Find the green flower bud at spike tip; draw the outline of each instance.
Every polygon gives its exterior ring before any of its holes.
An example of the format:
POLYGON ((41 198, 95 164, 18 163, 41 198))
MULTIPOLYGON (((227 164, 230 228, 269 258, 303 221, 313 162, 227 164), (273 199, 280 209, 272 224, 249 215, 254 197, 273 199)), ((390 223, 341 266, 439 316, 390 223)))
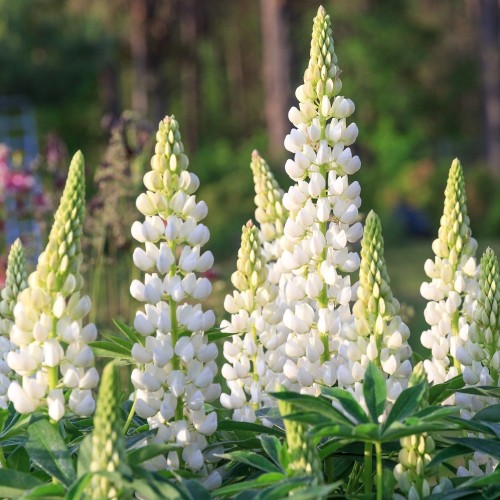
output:
MULTIPOLYGON (((308 430, 307 425, 284 418, 283 418, 286 434, 286 438, 288 453, 288 462, 287 471, 291 476, 310 475, 316 477, 316 483, 323 483, 322 464, 318 454, 317 448, 308 436, 308 430)), ((282 418, 295 413, 293 406, 288 401, 278 400, 278 407, 282 418)))
POLYGON ((5 286, 1 293, 0 312, 0 317, 2 320, 0 323, 0 335, 8 335, 10 328, 4 327, 5 323, 5 319, 9 320, 13 320, 13 310, 17 300, 18 294, 27 287, 27 276, 25 254, 22 242, 18 238, 12 245, 9 253, 6 276, 5 286))
POLYGON ((274 177, 266 162, 255 149, 252 154, 251 168, 252 170, 256 195, 254 199, 256 206, 255 217, 260 226, 263 240, 267 242, 273 241, 283 235, 283 228, 288 214, 287 210, 283 207, 282 199, 284 194, 274 177))
POLYGON ((84 160, 83 154, 79 150, 72 158, 65 187, 59 206, 56 213, 45 251, 40 255, 37 268, 34 276, 37 282, 37 286, 46 290, 50 293, 55 293, 63 291, 64 285, 71 287, 65 293, 72 293, 81 289, 83 285, 83 279, 79 272, 80 266, 82 260, 80 238, 82 231, 85 207, 85 193, 84 160))
POLYGON ((238 252, 237 269, 232 275, 231 280, 233 284, 239 291, 254 290, 263 284, 267 276, 266 262, 262 254, 261 246, 258 232, 252 221, 248 221, 242 229, 241 245, 238 252))
MULTIPOLYGON (((92 457, 90 467, 91 472, 105 471, 110 472, 118 472, 126 463, 125 445, 124 438, 122 434, 119 379, 117 370, 114 363, 108 363, 104 369, 97 400, 97 405, 94 420, 94 430, 92 434, 92 457)), ((109 478, 97 474, 92 477, 90 494, 91 499, 118 498, 118 493, 109 478)))

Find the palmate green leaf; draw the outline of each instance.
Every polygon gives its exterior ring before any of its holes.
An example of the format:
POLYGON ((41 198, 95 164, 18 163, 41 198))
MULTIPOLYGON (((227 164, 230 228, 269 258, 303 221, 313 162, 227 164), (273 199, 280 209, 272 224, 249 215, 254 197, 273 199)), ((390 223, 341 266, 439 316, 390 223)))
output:
POLYGON ((275 393, 270 393, 274 398, 287 401, 293 405, 298 410, 302 410, 308 412, 315 412, 327 418, 332 423, 336 423, 352 425, 351 421, 337 409, 333 407, 330 401, 323 397, 317 397, 309 395, 286 391, 282 391, 275 393))
POLYGON ((242 463, 263 471, 266 472, 276 472, 280 473, 280 470, 269 460, 264 457, 255 453, 244 451, 235 451, 228 453, 220 455, 222 458, 242 463))
POLYGON ((214 497, 218 498, 233 495, 241 491, 256 488, 260 489, 270 485, 273 485, 287 477, 283 474, 278 472, 273 472, 267 473, 261 475, 256 479, 228 485, 220 488, 214 491, 214 497))
POLYGON ((28 490, 40 486, 44 483, 32 474, 9 469, 0 469, 0 498, 20 498, 28 490))
POLYGON ((344 409, 355 419, 357 423, 367 423, 370 421, 368 416, 350 392, 344 389, 322 386, 320 388, 321 394, 328 398, 330 398, 339 401, 344 409))
POLYGON ((26 450, 32 462, 45 472, 59 481, 67 487, 76 479, 76 475, 69 451, 57 428, 44 418, 42 418, 31 423, 28 429, 28 434, 29 438, 26 444, 26 450))
POLYGON ((488 422, 499 423, 500 421, 500 404, 494 404, 489 406, 488 406, 476 413, 472 418, 472 420, 488 422))
POLYGON ((489 425, 495 425, 488 422, 479 422, 477 421, 464 419, 459 417, 452 416, 449 417, 449 421, 454 424, 457 428, 468 431, 483 433, 489 435, 495 434, 494 430, 489 425))
POLYGON ((63 498, 67 498, 66 493, 66 489, 60 484, 51 484, 49 483, 33 488, 24 494, 21 498, 23 500, 39 499, 46 500, 58 499, 63 498))
POLYGON ((447 417, 451 417, 460 413, 460 408, 456 406, 445 406, 437 405, 427 407, 420 410, 413 415, 415 417, 422 421, 429 421, 442 419, 447 417))
POLYGON ((426 466, 426 468, 430 469, 440 464, 458 456, 462 456, 472 453, 468 447, 457 444, 453 444, 436 453, 433 458, 426 466))
POLYGON ((438 405, 456 392, 463 388, 465 384, 462 375, 457 375, 457 376, 441 384, 437 384, 430 387, 429 394, 429 405, 438 405))
POLYGON ((167 453, 167 452, 179 449, 179 446, 156 443, 153 443, 143 447, 135 449, 133 449, 127 453, 127 459, 129 463, 136 465, 140 464, 146 461, 159 455, 167 453))
POLYGON ((8 415, 4 423, 2 430, 0 434, 0 441, 3 441, 4 439, 8 439, 19 434, 23 432, 29 423, 30 419, 30 415, 26 414, 20 414, 16 412, 12 404, 9 404, 8 411, 8 415))
POLYGON ((410 420, 406 420, 405 423, 394 422, 389 429, 386 429, 380 438, 381 442, 386 443, 394 440, 398 440, 404 437, 427 432, 441 432, 453 430, 453 426, 448 422, 439 422, 430 421, 432 422, 419 421, 415 419, 410 420))
POLYGON ((481 396, 497 398, 500 398, 500 387, 490 386, 479 386, 475 387, 468 387, 460 389, 457 392, 476 395, 481 396))
POLYGON ((401 392, 388 415, 385 423, 384 423, 382 432, 386 429, 390 427, 393 422, 397 421, 401 422, 416 411, 419 407, 426 391, 425 383, 421 383, 411 387, 410 387, 401 392))
MULTIPOLYGON (((313 427, 309 432, 310 436, 316 440, 322 438, 326 437, 332 439, 344 439, 353 440, 354 433, 355 426, 347 426, 339 424, 323 424, 313 427)), ((374 424, 362 424, 365 425, 376 425, 374 424)))
POLYGON ((500 486, 500 471, 496 471, 486 475, 473 477, 467 480, 459 486, 464 488, 471 487, 479 487, 493 485, 500 486))
POLYGON ((217 430, 236 431, 248 431, 254 433, 263 433, 277 436, 282 437, 285 435, 284 431, 277 429, 273 427, 267 427, 256 423, 238 422, 230 420, 223 420, 218 423, 217 430))
POLYGON ((500 442, 496 440, 483 438, 472 438, 468 437, 466 438, 451 438, 451 440, 474 451, 485 453, 495 458, 500 459, 500 442))
POLYGON ((238 333, 233 333, 223 332, 218 328, 213 328, 204 333, 207 338, 208 342, 213 342, 231 337, 232 337, 238 333))
POLYGON ((270 459, 271 459, 281 472, 285 473, 284 467, 288 464, 282 464, 283 456, 283 448, 279 440, 275 436, 271 436, 263 434, 259 436, 263 449, 266 453, 270 459))
POLYGON ((96 357, 115 358, 121 359, 133 362, 130 350, 122 346, 110 341, 101 340, 89 343, 89 345, 92 349, 96 357))
POLYGON ((118 320, 113 319, 113 323, 119 330, 127 338, 133 343, 144 343, 144 337, 139 334, 135 329, 118 320))
POLYGON ((363 395, 371 418, 373 422, 378 423, 378 419, 382 414, 386 405, 387 391, 384 377, 382 373, 373 362, 370 362, 365 372, 365 376, 363 386, 363 395))
POLYGON ((115 344, 121 347, 131 354, 131 351, 133 347, 134 343, 129 340, 130 339, 126 339, 113 335, 110 334, 105 336, 106 339, 115 344))
POLYGON ((94 473, 88 472, 78 477, 68 490, 66 494, 65 500, 81 500, 86 497, 84 497, 85 491, 91 480, 94 473))

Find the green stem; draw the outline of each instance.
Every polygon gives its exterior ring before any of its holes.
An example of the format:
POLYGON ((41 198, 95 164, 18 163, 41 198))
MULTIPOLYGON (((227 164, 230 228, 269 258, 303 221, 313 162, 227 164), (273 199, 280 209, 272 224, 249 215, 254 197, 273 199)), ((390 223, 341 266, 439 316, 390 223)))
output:
POLYGON ((377 489, 376 496, 377 500, 383 500, 383 481, 382 458, 382 451, 380 442, 375 442, 376 460, 376 485, 377 489))
MULTIPOLYGON (((59 370, 58 365, 54 367, 47 367, 48 381, 48 386, 49 392, 57 387, 59 380, 59 370)), ((52 329, 49 335, 49 338, 57 338, 57 318, 54 317, 52 321, 52 329)))
POLYGON ((135 412, 135 409, 137 401, 137 392, 135 392, 134 397, 133 403, 132 405, 125 424, 123 430, 123 435, 126 435, 129 428, 135 412))
POLYGON ((371 495, 373 486, 372 483, 372 443, 366 442, 364 450, 364 477, 365 495, 371 495))
POLYGON ((7 463, 2 449, 0 446, 0 468, 5 469, 7 468, 7 463))

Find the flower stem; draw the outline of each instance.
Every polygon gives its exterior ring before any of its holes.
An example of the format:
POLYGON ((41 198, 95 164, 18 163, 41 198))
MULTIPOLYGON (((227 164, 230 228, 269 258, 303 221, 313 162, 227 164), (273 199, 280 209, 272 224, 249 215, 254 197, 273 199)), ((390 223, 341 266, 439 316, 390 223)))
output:
POLYGON ((365 463, 364 472, 364 477, 365 495, 371 495, 372 491, 372 448, 373 444, 366 441, 364 451, 364 465, 365 463))
POLYGON ((382 451, 380 442, 375 442, 376 460, 376 486, 377 490, 376 495, 377 500, 383 500, 383 481, 382 458, 382 451))

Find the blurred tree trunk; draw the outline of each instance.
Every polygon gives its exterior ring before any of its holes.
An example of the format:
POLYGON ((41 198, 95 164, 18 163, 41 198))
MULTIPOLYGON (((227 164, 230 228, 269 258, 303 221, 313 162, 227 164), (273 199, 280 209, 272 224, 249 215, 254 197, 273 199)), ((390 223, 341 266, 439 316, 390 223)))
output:
POLYGON ((198 11, 197 0, 183 0, 180 5, 180 35, 182 46, 182 55, 180 68, 181 86, 182 118, 183 135, 190 151, 195 151, 198 140, 199 114, 199 85, 197 57, 197 44, 198 32, 197 13, 198 11))
POLYGON ((284 13, 286 0, 260 0, 260 7, 263 53, 263 60, 262 71, 264 87, 264 105, 265 117, 269 140, 269 154, 276 159, 283 155, 283 142, 288 131, 289 126, 287 118, 290 89, 289 62, 290 58, 288 46, 288 28, 284 13))
POLYGON ((498 0, 478 0, 476 5, 479 10, 478 22, 480 42, 481 76, 483 91, 484 123, 484 131, 487 163, 489 168, 495 175, 500 176, 500 61, 499 38, 499 7, 498 0))
POLYGON ((130 44, 132 59, 132 109, 138 113, 143 117, 147 116, 148 106, 147 77, 147 10, 148 4, 147 0, 131 0, 130 9, 130 20, 131 24, 130 33, 130 44))

